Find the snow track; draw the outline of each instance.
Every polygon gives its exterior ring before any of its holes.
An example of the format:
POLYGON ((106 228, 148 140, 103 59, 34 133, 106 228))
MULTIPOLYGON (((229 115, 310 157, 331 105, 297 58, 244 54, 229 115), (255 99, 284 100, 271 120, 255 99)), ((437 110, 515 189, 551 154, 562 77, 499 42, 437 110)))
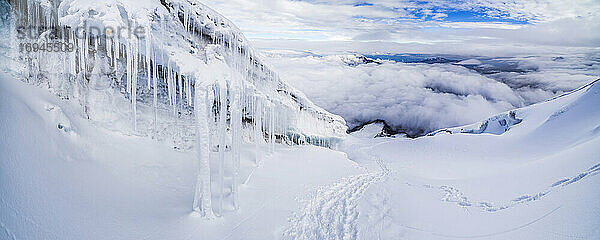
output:
MULTIPOLYGON (((292 217, 282 235, 282 239, 358 239, 358 220, 359 214, 358 203, 368 187, 379 181, 389 173, 386 166, 381 161, 377 161, 383 170, 379 172, 361 174, 342 179, 333 184, 319 188, 307 202, 304 207, 292 217)), ((600 163, 570 178, 566 178, 552 184, 546 189, 538 193, 527 195, 523 195, 505 203, 493 203, 482 201, 472 201, 459 190, 453 187, 444 185, 439 187, 435 187, 431 185, 414 185, 407 182, 408 186, 440 190, 443 196, 441 200, 465 208, 476 208, 486 212, 494 212, 504 210, 525 203, 538 200, 553 192, 583 179, 600 173, 600 163)), ((493 234, 466 236, 445 235, 431 232, 434 236, 457 238, 470 238, 487 237, 515 231, 528 226, 555 212, 558 208, 551 211, 523 225, 493 234)), ((422 229, 405 226, 414 230, 429 232, 422 229)))
POLYGON ((322 187, 316 191, 313 198, 309 200, 303 209, 292 217, 287 228, 283 233, 282 239, 358 239, 358 217, 359 213, 357 207, 360 199, 367 188, 372 184, 380 180, 387 173, 383 171, 376 173, 367 173, 344 178, 333 184, 322 187))
POLYGON ((561 208, 557 207, 546 213, 524 224, 508 229, 503 230, 496 232, 484 234, 476 235, 455 235, 440 233, 416 227, 405 225, 399 225, 402 227, 413 230, 428 233, 434 236, 455 239, 476 239, 481 238, 492 237, 512 232, 523 229, 534 224, 551 215, 561 208))
POLYGON ((467 208, 476 208, 486 212, 494 212, 503 210, 514 207, 514 206, 530 202, 540 200, 552 193, 566 187, 571 184, 600 173, 600 162, 592 167, 569 178, 564 178, 555 182, 543 190, 533 194, 527 194, 519 196, 507 202, 494 203, 487 201, 476 201, 472 200, 461 191, 453 186, 443 185, 438 187, 428 184, 418 185, 407 182, 406 185, 410 187, 418 187, 426 189, 436 189, 440 191, 442 195, 441 200, 444 202, 453 203, 460 207, 467 208))
POLYGON ((484 211, 490 212, 494 212, 510 208, 520 204, 539 200, 551 193, 585 178, 593 176, 600 173, 600 163, 570 178, 565 178, 557 181, 542 191, 532 194, 522 195, 511 200, 509 202, 496 204, 484 201, 473 202, 468 198, 458 189, 448 186, 442 186, 438 189, 442 190, 444 196, 441 200, 448 202, 455 203, 462 207, 476 207, 484 211))

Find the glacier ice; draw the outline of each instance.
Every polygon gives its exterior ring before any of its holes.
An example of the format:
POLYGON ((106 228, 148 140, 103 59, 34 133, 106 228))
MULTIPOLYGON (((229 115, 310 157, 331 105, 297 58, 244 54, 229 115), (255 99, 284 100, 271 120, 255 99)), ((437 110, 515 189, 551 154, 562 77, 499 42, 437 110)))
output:
POLYGON ((238 207, 237 186, 240 182, 239 175, 240 148, 244 144, 254 144, 256 165, 260 165, 266 149, 273 152, 276 144, 311 144, 333 148, 345 136, 346 126, 343 119, 316 106, 301 93, 280 79, 261 58, 233 23, 203 4, 195 0, 168 0, 140 2, 135 1, 17 0, 12 5, 14 26, 43 27, 44 31, 34 38, 19 38, 16 33, 10 36, 12 44, 35 43, 39 46, 48 43, 72 43, 73 51, 46 52, 42 51, 22 52, 13 51, 10 58, 24 66, 19 70, 26 81, 47 87, 62 98, 77 101, 82 107, 88 118, 110 128, 134 135, 151 137, 157 139, 171 139, 175 148, 188 150, 196 146, 197 185, 194 196, 193 209, 208 218, 223 214, 224 180, 226 173, 232 173, 233 185, 231 189, 234 207, 238 207), (214 155, 218 160, 218 201, 214 207, 211 201, 210 160, 214 155), (144 28, 142 37, 131 33, 133 27, 144 28), (128 119, 129 124, 118 124, 128 119), (232 169, 225 171, 229 165, 232 169))

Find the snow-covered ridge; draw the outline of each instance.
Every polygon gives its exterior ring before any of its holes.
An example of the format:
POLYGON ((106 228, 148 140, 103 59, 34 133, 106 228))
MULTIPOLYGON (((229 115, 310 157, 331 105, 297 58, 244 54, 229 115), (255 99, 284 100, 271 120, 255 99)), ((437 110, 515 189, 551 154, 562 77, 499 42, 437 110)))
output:
MULTIPOLYGON (((454 134, 458 133, 477 134, 487 133, 490 134, 500 135, 510 130, 510 128, 521 123, 523 121, 522 116, 527 114, 529 112, 534 112, 538 109, 543 107, 543 105, 551 103, 562 98, 568 98, 570 95, 579 94, 590 91, 598 91, 600 79, 597 79, 579 88, 543 102, 526 107, 505 112, 491 117, 481 122, 459 127, 440 129, 430 133, 426 136, 434 136, 441 133, 445 133, 454 134)), ((566 112, 571 107, 568 107, 577 103, 571 103, 566 106, 552 113, 548 116, 546 121, 550 121, 566 112)), ((583 100, 576 99, 578 102, 583 100)))
POLYGON ((522 122, 522 119, 517 119, 515 111, 508 111, 510 112, 500 114, 489 118, 480 123, 476 123, 469 125, 460 127, 444 129, 437 130, 427 135, 429 136, 433 136, 441 132, 453 134, 456 133, 464 133, 477 134, 486 133, 498 135, 502 134, 507 131, 513 126, 522 122))

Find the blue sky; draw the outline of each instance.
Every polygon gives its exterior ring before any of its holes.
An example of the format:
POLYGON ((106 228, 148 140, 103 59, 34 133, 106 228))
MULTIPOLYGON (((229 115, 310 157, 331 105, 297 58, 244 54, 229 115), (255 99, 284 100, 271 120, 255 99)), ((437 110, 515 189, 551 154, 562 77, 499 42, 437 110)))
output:
MULTIPOLYGON (((437 20, 443 21, 454 22, 498 22, 510 24, 528 24, 530 20, 526 19, 517 19, 505 17, 491 17, 485 14, 486 10, 470 10, 448 9, 438 9, 434 8, 435 12, 440 12, 448 15, 437 20)), ((424 16, 427 18, 424 20, 436 20, 429 16, 424 16)), ((414 13, 418 17, 423 15, 419 13, 414 13)))
POLYGON ((570 37, 578 38, 582 37, 586 44, 592 45, 600 39, 595 28, 600 19, 600 0, 454 0, 423 1, 405 0, 371 0, 367 1, 345 0, 204 0, 204 2, 227 17, 240 27, 249 39, 303 40, 310 41, 377 41, 405 43, 410 42, 431 43, 465 41, 476 39, 496 39, 509 38, 513 40, 536 42, 538 37, 560 37, 561 30, 570 31, 577 29, 578 33, 570 37))
MULTIPOLYGON (((450 5, 446 7, 442 7, 425 1, 416 1, 404 8, 388 8, 389 11, 394 12, 406 11, 409 14, 400 18, 407 20, 419 20, 424 22, 431 21, 464 22, 498 22, 512 24, 527 24, 531 19, 524 17, 520 17, 512 16, 509 12, 491 7, 474 7, 462 8, 450 5), (490 13, 497 13, 493 17, 490 13)), ((370 2, 357 2, 352 5, 355 7, 380 7, 386 9, 385 5, 380 5, 370 2)), ((360 18, 365 16, 356 16, 360 18)))

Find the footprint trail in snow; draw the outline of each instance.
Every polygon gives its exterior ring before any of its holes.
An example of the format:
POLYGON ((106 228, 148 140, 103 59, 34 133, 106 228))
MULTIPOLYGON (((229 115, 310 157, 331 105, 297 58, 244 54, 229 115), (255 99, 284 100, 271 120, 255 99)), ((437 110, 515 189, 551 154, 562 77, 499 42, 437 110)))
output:
POLYGON ((322 187, 314 194, 314 198, 310 199, 302 210, 294 215, 290 221, 287 228, 283 233, 282 239, 356 239, 358 235, 358 204, 360 199, 367 188, 373 183, 378 181, 385 175, 384 171, 377 173, 367 173, 344 178, 333 184, 322 187))
MULTIPOLYGON (((358 203, 368 187, 379 181, 388 174, 388 170, 382 162, 378 161, 382 171, 374 173, 367 173, 344 178, 331 185, 324 186, 317 190, 311 199, 306 202, 304 207, 292 217, 282 235, 282 239, 358 239, 358 218, 359 214, 358 203)), ((522 196, 504 204, 493 204, 489 202, 472 202, 457 189, 449 186, 442 186, 438 188, 445 194, 441 201, 456 203, 459 207, 477 207, 484 211, 493 212, 506 209, 521 203, 538 200, 558 188, 563 187, 587 177, 600 173, 600 163, 571 178, 566 178, 551 185, 548 189, 536 194, 522 196)), ((430 185, 423 185, 427 188, 435 188, 430 185)), ((409 186, 417 186, 408 183, 409 186)))

